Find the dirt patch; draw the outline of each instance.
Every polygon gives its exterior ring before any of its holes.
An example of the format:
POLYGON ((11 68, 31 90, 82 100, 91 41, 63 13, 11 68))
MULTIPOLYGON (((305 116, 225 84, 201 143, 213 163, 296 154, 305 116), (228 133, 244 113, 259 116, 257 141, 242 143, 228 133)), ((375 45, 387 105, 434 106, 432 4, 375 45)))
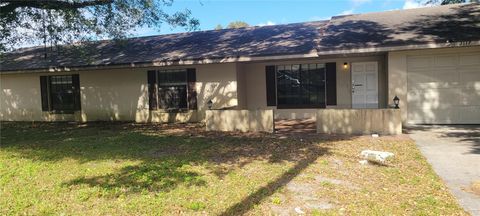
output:
POLYGON ((475 193, 475 194, 480 196, 480 181, 475 181, 477 182, 473 182, 471 186, 472 192, 475 193))
POLYGON ((472 193, 478 196, 480 196, 480 180, 478 181, 472 182, 470 186, 470 187, 463 189, 467 192, 472 193))
POLYGON ((307 176, 301 175, 299 179, 290 182, 285 186, 285 190, 281 194, 281 199, 285 201, 282 203, 275 203, 271 204, 270 209, 275 215, 294 215, 299 214, 299 211, 307 214, 320 211, 330 210, 335 208, 335 201, 332 201, 325 197, 320 196, 316 193, 322 190, 322 187, 326 187, 343 186, 351 190, 358 190, 359 187, 347 181, 343 180, 325 177, 320 175, 312 176, 310 177, 311 181, 305 182, 301 178, 308 178, 307 176))
POLYGON ((358 190, 359 188, 358 186, 350 182, 342 180, 331 178, 329 178, 321 176, 315 176, 315 179, 316 181, 324 184, 327 183, 335 185, 341 185, 353 190, 358 190))

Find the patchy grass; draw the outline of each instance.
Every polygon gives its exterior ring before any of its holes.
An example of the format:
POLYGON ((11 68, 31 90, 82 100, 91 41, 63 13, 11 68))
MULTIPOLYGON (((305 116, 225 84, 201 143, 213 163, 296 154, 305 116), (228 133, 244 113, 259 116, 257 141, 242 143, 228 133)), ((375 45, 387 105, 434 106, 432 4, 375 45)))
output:
POLYGON ((382 138, 305 135, 300 139, 295 135, 285 135, 222 133, 207 133, 196 125, 137 125, 128 123, 94 124, 79 125, 66 124, 1 123, 0 173, 0 215, 22 214, 39 215, 61 214, 72 215, 136 215, 189 214, 232 215, 245 214, 258 215, 294 212, 294 208, 299 208, 309 214, 318 215, 329 214, 428 215, 465 215, 412 142, 405 138, 380 137, 382 138), (384 166, 371 165, 363 166, 358 163, 360 150, 367 149, 391 151, 396 157, 384 166))

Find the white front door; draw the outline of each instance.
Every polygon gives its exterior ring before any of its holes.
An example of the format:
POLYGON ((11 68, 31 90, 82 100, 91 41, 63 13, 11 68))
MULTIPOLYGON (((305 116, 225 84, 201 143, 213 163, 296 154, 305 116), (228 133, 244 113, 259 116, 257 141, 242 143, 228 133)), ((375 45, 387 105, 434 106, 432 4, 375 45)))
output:
POLYGON ((352 108, 378 108, 378 62, 356 62, 351 64, 352 78, 352 108))

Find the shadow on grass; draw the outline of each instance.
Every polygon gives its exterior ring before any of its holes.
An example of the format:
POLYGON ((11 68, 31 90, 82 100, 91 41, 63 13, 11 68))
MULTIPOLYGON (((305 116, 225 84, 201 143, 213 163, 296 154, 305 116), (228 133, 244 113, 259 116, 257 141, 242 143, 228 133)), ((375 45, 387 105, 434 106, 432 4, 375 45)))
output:
POLYGON ((95 176, 81 176, 62 184, 67 187, 79 185, 87 185, 91 187, 97 187, 117 193, 139 193, 145 191, 170 191, 180 185, 187 186, 203 186, 207 184, 203 177, 203 173, 198 172, 191 166, 202 166, 219 178, 223 178, 229 173, 255 161, 265 161, 269 163, 278 163, 293 162, 295 166, 238 203, 228 208, 222 215, 242 214, 246 212, 289 182, 319 157, 330 154, 327 139, 318 135, 297 137, 268 134, 221 133, 207 132, 197 125, 138 125, 130 123, 91 123, 87 125, 49 124, 44 123, 34 126, 27 124, 16 123, 14 124, 3 124, 1 137, 2 145, 1 151, 14 153, 24 158, 41 161, 59 161, 65 159, 75 159, 79 163, 84 163, 105 160, 131 160, 140 161, 140 164, 125 166, 112 173, 95 176))
POLYGON ((121 188, 123 193, 138 193, 145 190, 158 192, 161 191, 165 192, 175 188, 177 185, 182 184, 188 186, 204 186, 206 183, 201 177, 199 173, 191 171, 185 171, 181 169, 182 164, 161 163, 153 162, 145 162, 138 165, 128 166, 124 167, 117 172, 116 173, 92 177, 81 177, 68 182, 64 183, 65 186, 80 185, 84 184, 93 187, 99 187, 116 191, 121 188))

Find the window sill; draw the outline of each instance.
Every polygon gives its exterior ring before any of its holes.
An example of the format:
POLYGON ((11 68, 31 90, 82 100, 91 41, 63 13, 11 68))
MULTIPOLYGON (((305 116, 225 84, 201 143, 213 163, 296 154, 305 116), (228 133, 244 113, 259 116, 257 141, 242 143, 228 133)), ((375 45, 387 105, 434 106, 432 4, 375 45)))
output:
POLYGON ((151 110, 149 111, 164 113, 187 113, 191 111, 192 111, 194 110, 190 110, 186 108, 181 108, 183 109, 163 109, 151 110))
POLYGON ((71 115, 75 114, 76 111, 65 111, 55 110, 53 111, 43 111, 44 113, 53 114, 64 114, 71 115))
POLYGON ((277 109, 323 109, 327 107, 324 105, 277 105, 277 109))

